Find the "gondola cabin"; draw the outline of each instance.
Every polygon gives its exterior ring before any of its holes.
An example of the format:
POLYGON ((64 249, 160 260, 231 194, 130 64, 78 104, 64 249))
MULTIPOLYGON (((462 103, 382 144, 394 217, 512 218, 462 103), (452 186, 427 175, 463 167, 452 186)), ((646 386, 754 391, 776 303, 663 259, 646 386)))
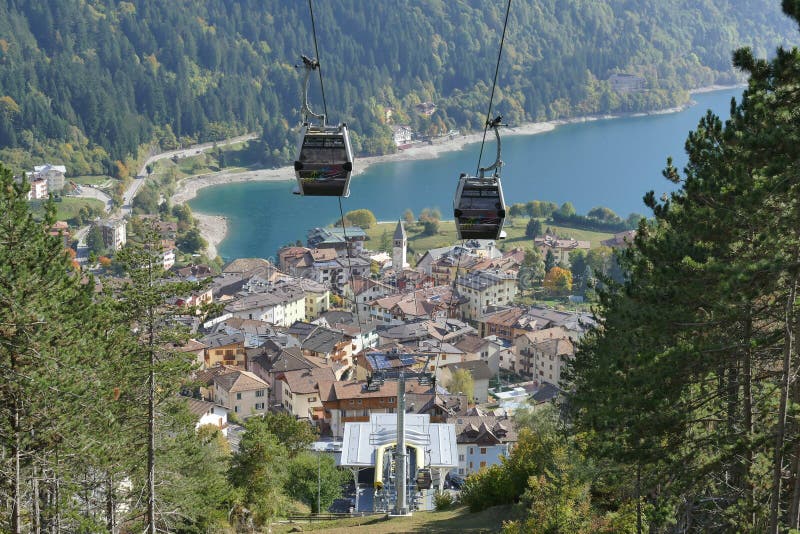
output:
POLYGON ((330 196, 345 197, 349 196, 349 186, 353 165, 352 150, 346 125, 332 126, 323 126, 307 124, 303 126, 298 153, 298 157, 294 164, 295 172, 299 187, 299 194, 310 196, 330 196))
POLYGON ((504 238, 506 234, 502 230, 506 213, 501 183, 498 177, 484 178, 479 178, 462 174, 460 177, 454 200, 454 215, 457 232, 459 239, 489 239, 496 240, 504 238))
POLYGON ((430 469, 424 468, 417 471, 416 481, 417 489, 420 490, 426 490, 431 488, 432 484, 432 478, 430 469))

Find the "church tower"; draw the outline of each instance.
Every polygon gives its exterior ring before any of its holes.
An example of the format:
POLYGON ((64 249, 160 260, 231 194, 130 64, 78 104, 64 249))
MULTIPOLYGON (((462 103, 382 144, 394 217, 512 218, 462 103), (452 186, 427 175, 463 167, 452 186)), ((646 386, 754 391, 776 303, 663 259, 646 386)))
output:
POLYGON ((402 220, 399 220, 395 230, 393 238, 392 265, 396 273, 401 272, 407 263, 406 259, 407 245, 407 235, 402 220))

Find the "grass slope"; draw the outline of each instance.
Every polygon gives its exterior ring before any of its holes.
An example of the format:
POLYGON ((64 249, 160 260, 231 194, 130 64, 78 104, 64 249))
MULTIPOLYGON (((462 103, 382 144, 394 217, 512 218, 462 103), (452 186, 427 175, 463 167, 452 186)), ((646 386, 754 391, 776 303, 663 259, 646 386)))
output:
MULTIPOLYGON (((423 226, 416 224, 406 225, 409 248, 418 253, 422 253, 430 249, 448 246, 458 243, 454 221, 443 221, 440 225, 438 234, 434 236, 426 236, 422 235, 423 226)), ((516 247, 531 248, 531 240, 525 237, 525 229, 529 218, 508 218, 504 227, 508 237, 497 245, 502 250, 509 250, 516 247)), ((601 241, 610 238, 613 234, 609 233, 581 230, 550 225, 543 221, 543 229, 549 228, 560 236, 589 241, 592 248, 599 247, 601 241)), ((386 231, 390 244, 397 222, 378 223, 365 231, 370 240, 368 247, 374 250, 380 246, 382 236, 386 231)))
MULTIPOLYGON (((444 511, 416 512, 411 517, 387 519, 384 515, 359 518, 352 518, 316 524, 302 524, 303 532, 313 531, 331 534, 361 534, 426 533, 448 533, 452 532, 471 533, 491 533, 500 531, 504 520, 514 519, 518 513, 511 505, 493 507, 478 513, 469 513, 465 507, 459 507, 444 511)), ((295 525, 273 525, 272 532, 277 533, 291 532, 295 525)))

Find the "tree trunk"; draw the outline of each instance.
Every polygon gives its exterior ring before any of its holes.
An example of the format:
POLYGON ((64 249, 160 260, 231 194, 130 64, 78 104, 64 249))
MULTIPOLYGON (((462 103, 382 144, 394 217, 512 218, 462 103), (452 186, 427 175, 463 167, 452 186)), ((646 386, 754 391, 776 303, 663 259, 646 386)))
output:
POLYGON ((776 432, 773 465, 773 475, 770 508, 770 534, 779 534, 779 523, 783 458, 783 451, 786 427, 786 414, 788 399, 791 369, 791 358, 793 350, 793 308, 796 294, 797 276, 791 282, 790 290, 785 310, 785 317, 784 321, 785 335, 781 375, 779 411, 776 432))
POLYGON ((112 476, 109 473, 106 478, 106 517, 107 531, 112 534, 115 534, 116 530, 115 511, 114 485, 112 476))
MULTIPOLYGON (((151 307, 148 311, 148 348, 149 352, 148 411, 148 450, 147 454, 148 464, 148 534, 156 534, 155 493, 155 411, 156 397, 155 370, 156 360, 155 337, 155 313, 151 307)), ((152 288, 153 282, 153 260, 151 256, 147 264, 148 272, 148 283, 152 288)))
POLYGON ((41 524, 40 501, 39 489, 38 470, 35 461, 32 470, 32 478, 31 482, 32 486, 32 495, 31 500, 32 512, 31 510, 32 532, 35 534, 41 534, 41 524))
MULTIPOLYGON (((148 534, 156 534, 155 509, 155 392, 155 350, 151 347, 150 351, 149 372, 148 413, 148 449, 147 453, 148 475, 148 502, 147 506, 148 518, 148 534)), ((152 330, 151 332, 151 341, 152 339, 152 330)))
POLYGON ((18 394, 15 397, 14 402, 12 426, 14 434, 13 450, 14 466, 13 498, 11 520, 11 530, 12 534, 22 534, 21 521, 21 488, 20 484, 21 474, 21 468, 20 464, 21 450, 20 409, 18 394))
POLYGON ((748 309, 745 325, 745 347, 743 359, 743 371, 742 375, 743 389, 743 418, 745 437, 745 462, 743 468, 742 480, 746 503, 746 518, 751 530, 755 530, 754 486, 751 479, 751 471, 754 458, 753 452, 752 389, 752 349, 751 345, 752 329, 752 322, 751 309, 748 309))
POLYGON ((637 534, 642 534, 643 530, 642 518, 641 497, 641 464, 639 460, 637 460, 636 477, 636 495, 637 503, 636 507, 637 521, 637 534))

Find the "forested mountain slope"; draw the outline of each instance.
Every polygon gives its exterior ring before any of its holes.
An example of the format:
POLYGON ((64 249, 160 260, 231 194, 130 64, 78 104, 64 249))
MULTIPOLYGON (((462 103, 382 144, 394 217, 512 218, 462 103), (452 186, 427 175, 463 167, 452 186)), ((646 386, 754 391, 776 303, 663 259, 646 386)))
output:
MULTIPOLYGON (((314 55, 308 3, 264 0, 4 0, 0 6, 0 159, 12 164, 26 164, 25 154, 60 158, 72 174, 96 172, 120 173, 115 161, 124 159, 155 138, 165 148, 181 140, 211 140, 247 130, 263 131, 263 160, 267 165, 289 161, 293 143, 290 129, 299 122, 301 75, 294 67, 301 54, 314 55)), ((511 123, 600 112, 641 110, 673 104, 686 97, 682 89, 735 79, 729 52, 740 46, 752 46, 758 56, 770 54, 791 32, 791 22, 780 13, 777 0, 540 0, 513 3, 495 106, 511 123), (605 79, 621 71, 646 77, 648 90, 625 94, 613 92, 605 79)), ((314 4, 327 103, 333 119, 351 124, 356 151, 378 153, 392 150, 386 108, 393 108, 393 123, 406 123, 430 135, 452 128, 479 128, 485 116, 506 2, 479 0, 417 0, 401 1, 331 0, 314 4), (432 100, 439 108, 430 118, 415 114, 413 104, 432 100)))

